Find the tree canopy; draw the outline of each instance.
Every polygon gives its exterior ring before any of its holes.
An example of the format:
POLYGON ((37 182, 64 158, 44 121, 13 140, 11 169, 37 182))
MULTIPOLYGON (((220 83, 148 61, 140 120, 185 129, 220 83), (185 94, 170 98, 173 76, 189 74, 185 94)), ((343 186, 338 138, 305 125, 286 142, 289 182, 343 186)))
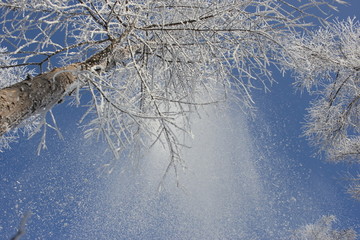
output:
POLYGON ((131 156, 131 150, 161 142, 170 154, 169 167, 182 164, 181 155, 182 140, 177 132, 191 133, 189 114, 208 104, 218 104, 230 99, 245 110, 251 110, 254 104, 251 93, 256 88, 266 89, 275 81, 272 72, 276 67, 282 71, 291 70, 295 74, 297 84, 308 89, 314 86, 322 86, 319 94, 324 97, 314 102, 309 114, 306 134, 312 137, 318 145, 332 156, 352 155, 358 141, 357 94, 356 82, 359 70, 358 25, 355 21, 328 23, 319 14, 325 15, 327 9, 336 9, 335 4, 345 1, 310 0, 293 4, 287 1, 269 0, 218 1, 198 0, 149 1, 129 0, 124 1, 112 0, 34 1, 18 0, 0 2, 0 33, 0 87, 0 136, 1 147, 6 148, 18 135, 17 128, 25 126, 25 133, 31 136, 43 129, 43 137, 38 149, 45 148, 46 127, 58 130, 51 108, 66 96, 73 95, 75 104, 80 104, 81 90, 85 90, 91 97, 88 110, 82 120, 86 136, 104 139, 117 159, 125 152, 131 156), (324 27, 320 30, 312 32, 312 21, 319 21, 324 27))
MULTIPOLYGON (((38 151, 46 147, 46 129, 54 129, 61 136, 52 108, 70 95, 73 105, 86 105, 89 109, 79 121, 84 128, 85 137, 105 141, 116 159, 126 155, 131 158, 137 157, 139 150, 161 143, 169 154, 168 171, 184 165, 180 150, 184 147, 183 135, 191 136, 191 115, 210 104, 222 106, 227 101, 234 103, 245 112, 251 112, 254 108, 253 91, 260 89, 265 92, 276 82, 273 71, 290 72, 295 80, 294 86, 308 91, 316 96, 308 111, 305 127, 305 135, 331 160, 356 162, 360 160, 359 113, 360 25, 355 19, 331 22, 327 21, 327 11, 336 9, 337 4, 346 3, 341 0, 311 0, 290 2, 286 0, 74 0, 68 1, 52 0, 5 0, 0 2, 0 150, 10 147, 11 142, 24 135, 30 137, 42 131, 42 136, 38 151), (82 95, 87 95, 89 102, 83 103, 82 95), (319 29, 314 28, 314 22, 321 24, 319 29)), ((356 234, 353 230, 336 231, 331 228, 335 218, 331 216, 322 218, 315 225, 307 225, 294 233, 293 239, 309 239, 314 232, 322 239, 354 239, 356 234)), ((359 186, 356 181, 350 192, 359 199, 359 186)))
POLYGON ((330 215, 328 216, 323 216, 313 224, 308 224, 299 228, 299 229, 295 230, 291 238, 293 240, 356 240, 357 236, 356 232, 352 229, 345 229, 341 230, 333 228, 333 224, 337 221, 336 216, 330 215))

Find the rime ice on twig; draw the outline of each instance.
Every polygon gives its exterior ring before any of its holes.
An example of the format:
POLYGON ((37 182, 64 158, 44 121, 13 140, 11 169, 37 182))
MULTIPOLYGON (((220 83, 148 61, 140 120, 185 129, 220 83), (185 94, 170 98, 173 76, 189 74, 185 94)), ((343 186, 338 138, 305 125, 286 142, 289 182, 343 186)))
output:
POLYGON ((317 96, 308 111, 305 133, 321 150, 325 151, 329 160, 337 162, 341 161, 360 162, 360 77, 360 24, 354 19, 349 19, 345 21, 338 21, 331 23, 327 23, 324 27, 305 36, 299 36, 292 38, 286 50, 291 53, 292 59, 287 59, 284 65, 287 66, 296 73, 296 85, 307 90, 317 96))
MULTIPOLYGON (((80 83, 90 94, 92 98, 87 112, 81 121, 85 127, 85 137, 103 138, 117 159, 124 154, 132 155, 136 153, 129 150, 133 146, 150 146, 157 142, 162 144, 170 153, 169 169, 182 165, 181 154, 182 141, 177 132, 191 133, 189 114, 208 104, 216 104, 231 99, 244 109, 251 110, 253 106, 252 91, 257 88, 268 89, 269 85, 275 81, 271 72, 272 65, 281 68, 278 60, 292 58, 290 51, 286 51, 290 37, 296 35, 298 30, 306 28, 312 24, 304 22, 304 18, 310 16, 308 9, 330 6, 327 0, 310 0, 306 4, 291 5, 285 1, 269 0, 222 1, 192 0, 158 1, 154 0, 144 1, 91 0, 65 1, 33 1, 15 0, 8 3, 0 2, 0 34, 1 44, 6 45, 8 50, 0 54, 13 57, 14 62, 0 66, 0 70, 27 66, 41 74, 71 64, 76 67, 67 76, 80 83)), ((52 103, 60 101, 64 95, 58 95, 52 103)), ((50 102, 44 109, 51 109, 50 102)), ((312 15, 314 19, 322 19, 312 15)), ((68 89, 62 89, 64 94, 68 89)))

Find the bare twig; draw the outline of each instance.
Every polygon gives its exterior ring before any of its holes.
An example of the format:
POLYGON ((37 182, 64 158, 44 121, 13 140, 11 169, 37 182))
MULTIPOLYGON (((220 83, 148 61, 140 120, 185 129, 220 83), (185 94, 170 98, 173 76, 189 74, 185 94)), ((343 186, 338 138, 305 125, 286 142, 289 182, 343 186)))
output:
POLYGON ((31 214, 30 210, 29 212, 25 213, 22 218, 20 222, 20 223, 17 233, 10 239, 13 240, 20 240, 21 237, 26 234, 26 229, 25 229, 27 222, 31 215, 31 214))

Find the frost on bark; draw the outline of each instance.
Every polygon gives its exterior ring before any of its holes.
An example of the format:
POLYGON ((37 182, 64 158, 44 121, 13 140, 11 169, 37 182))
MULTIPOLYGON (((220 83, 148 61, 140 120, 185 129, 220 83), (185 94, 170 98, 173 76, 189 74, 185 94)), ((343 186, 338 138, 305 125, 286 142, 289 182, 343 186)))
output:
POLYGON ((65 67, 57 68, 47 73, 41 74, 32 78, 30 77, 20 82, 0 90, 0 136, 2 135, 19 124, 24 120, 33 115, 42 111, 46 111, 63 98, 65 94, 71 91, 70 87, 76 80, 76 76, 72 73, 79 68, 79 64, 75 64, 65 67))
POLYGON ((47 73, 40 74, 34 77, 28 76, 25 80, 4 88, 0 90, 0 136, 12 129, 25 120, 36 114, 49 111, 55 104, 62 100, 65 96, 70 94, 73 90, 81 85, 79 77, 84 72, 89 72, 92 74, 98 74, 106 68, 110 67, 109 60, 110 52, 113 51, 113 45, 109 45, 109 46, 95 54, 83 62, 71 64, 67 66, 55 68, 47 73))

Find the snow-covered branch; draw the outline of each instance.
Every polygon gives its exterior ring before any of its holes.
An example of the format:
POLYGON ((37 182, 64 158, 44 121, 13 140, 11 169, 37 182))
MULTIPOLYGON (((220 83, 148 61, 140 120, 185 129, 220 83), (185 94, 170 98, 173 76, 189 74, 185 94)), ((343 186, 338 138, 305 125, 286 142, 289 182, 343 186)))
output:
POLYGON ((39 1, 14 0, 0 3, 0 44, 6 47, 7 51, 0 53, 0 57, 11 57, 12 61, 5 64, 0 64, 0 72, 25 66, 39 75, 32 79, 47 87, 35 88, 28 93, 27 81, 2 90, 1 135, 35 113, 32 97, 39 96, 40 108, 46 111, 72 90, 67 88, 83 86, 90 94, 92 98, 87 114, 82 119, 87 136, 103 137, 117 158, 134 143, 148 147, 155 142, 161 142, 171 155, 169 167, 181 163, 181 138, 177 137, 178 132, 191 133, 189 114, 206 105, 232 99, 245 109, 253 109, 252 90, 267 87, 275 81, 271 72, 273 66, 280 68, 281 59, 296 59, 298 52, 288 48, 289 41, 300 29, 304 30, 312 24, 304 20, 312 16, 317 22, 321 17, 311 15, 312 8, 321 9, 332 7, 329 3, 339 1, 310 0, 305 3, 290 4, 286 1, 260 0, 229 1, 187 0, 162 1, 154 0, 145 1, 91 0, 63 1, 54 0, 39 1), (24 92, 30 97, 24 98, 24 107, 31 110, 13 120, 4 115, 9 109, 15 110, 12 104, 23 101, 24 92), (62 82, 62 78, 69 83, 56 93, 52 91, 53 82, 62 82))
POLYGON ((289 59, 284 65, 288 65, 296 74, 296 85, 307 90, 317 96, 308 110, 308 113, 305 134, 322 150, 326 152, 330 160, 337 161, 360 161, 360 116, 359 112, 360 104, 360 77, 360 27, 359 22, 354 19, 349 19, 345 21, 338 21, 331 23, 315 32, 310 35, 302 36, 292 39, 289 43, 287 50, 291 52, 293 59, 289 59))
POLYGON ((323 216, 317 221, 313 224, 309 224, 305 225, 294 231, 293 235, 291 236, 291 240, 357 240, 357 233, 352 229, 346 229, 342 230, 338 229, 334 229, 333 224, 337 221, 336 216, 330 215, 328 216, 323 216))

